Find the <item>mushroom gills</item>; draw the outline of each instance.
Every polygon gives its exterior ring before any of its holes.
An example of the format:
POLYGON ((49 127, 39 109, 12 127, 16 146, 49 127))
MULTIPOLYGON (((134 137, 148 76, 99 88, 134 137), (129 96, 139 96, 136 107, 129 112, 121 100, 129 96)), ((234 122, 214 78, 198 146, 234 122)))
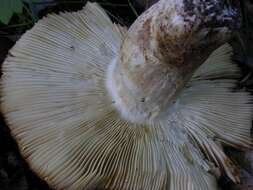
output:
POLYGON ((182 91, 173 105, 156 122, 147 124, 137 124, 125 120, 117 111, 106 87, 106 75, 109 65, 117 55, 127 30, 123 27, 112 23, 102 8, 95 3, 88 3, 81 11, 70 13, 52 14, 41 20, 30 30, 26 32, 11 50, 3 65, 3 76, 1 82, 1 108, 13 136, 16 140, 23 156, 27 161, 32 169, 52 187, 58 189, 92 189, 97 188, 119 190, 159 190, 213 190, 218 189, 213 172, 216 168, 225 172, 234 182, 238 182, 239 178, 236 168, 223 151, 222 145, 227 145, 239 148, 252 148, 250 133, 252 114, 252 99, 250 94, 242 90, 235 89, 238 80, 241 75, 240 70, 231 60, 232 49, 227 43, 215 51, 202 66, 198 69, 182 91))

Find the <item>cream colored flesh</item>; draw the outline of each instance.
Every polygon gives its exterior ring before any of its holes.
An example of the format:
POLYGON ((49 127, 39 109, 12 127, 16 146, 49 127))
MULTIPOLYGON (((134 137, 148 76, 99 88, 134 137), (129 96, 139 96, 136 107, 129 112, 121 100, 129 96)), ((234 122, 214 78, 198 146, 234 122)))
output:
POLYGON ((109 79, 111 86, 109 90, 115 102, 115 106, 124 118, 134 123, 148 123, 158 119, 173 103, 181 92, 195 71, 208 57, 212 52, 229 39, 234 28, 237 12, 231 8, 226 10, 220 1, 204 0, 187 1, 183 0, 160 0, 150 8, 138 17, 129 29, 123 41, 118 54, 109 70, 110 75, 109 79))
POLYGON ((134 123, 126 120, 115 106, 117 102, 112 98, 113 90, 112 84, 108 69, 117 56, 123 39, 126 33, 125 29, 114 24, 97 4, 88 3, 84 9, 75 13, 62 13, 58 15, 50 15, 40 21, 18 41, 3 64, 3 76, 1 82, 1 108, 13 136, 18 143, 21 153, 32 169, 52 187, 58 189, 79 189, 90 190, 96 188, 114 190, 214 190, 218 189, 213 171, 217 168, 226 173, 234 182, 239 180, 235 167, 224 153, 221 145, 228 145, 240 148, 252 148, 250 132, 252 113, 252 99, 249 93, 233 89, 240 75, 240 71, 232 62, 230 58, 232 51, 230 45, 225 45, 214 52, 206 62, 198 69, 176 100, 174 104, 167 109, 154 121, 150 120, 144 124, 134 123))

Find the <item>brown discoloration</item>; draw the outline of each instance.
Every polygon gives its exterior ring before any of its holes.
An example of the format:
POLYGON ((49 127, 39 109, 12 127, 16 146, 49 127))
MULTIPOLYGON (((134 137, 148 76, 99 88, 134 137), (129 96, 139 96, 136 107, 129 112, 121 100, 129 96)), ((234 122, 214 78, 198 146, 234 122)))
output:
POLYGON ((148 50, 147 50, 150 45, 151 33, 151 23, 152 19, 150 18, 148 19, 143 23, 143 27, 137 32, 137 36, 136 43, 139 44, 139 47, 142 52, 143 52, 144 58, 146 61, 148 58, 148 50))
POLYGON ((190 10, 195 6, 188 1, 181 4, 181 1, 161 0, 141 15, 131 27, 122 45, 117 63, 119 65, 115 73, 120 91, 118 92, 127 111, 131 115, 136 118, 138 114, 142 115, 142 122, 151 118, 151 115, 158 115, 166 110, 180 92, 194 72, 207 58, 216 48, 226 42, 231 33, 231 29, 225 26, 222 28, 219 27, 224 23, 221 16, 228 17, 229 15, 223 14, 223 10, 220 4, 214 4, 214 9, 210 10, 205 10, 205 4, 207 1, 201 1, 201 5, 196 6, 193 10, 190 10), (145 102, 140 101, 140 97, 145 97, 145 102), (216 15, 212 11, 219 10, 216 15), (212 15, 211 20, 207 17, 212 15), (208 26, 209 22, 212 25, 208 26))
POLYGON ((236 28, 236 23, 238 23, 238 17, 235 20, 235 16, 238 16, 235 10, 229 8, 224 8, 221 2, 217 1, 217 2, 205 0, 197 3, 194 1, 184 0, 184 6, 180 12, 177 6, 174 11, 178 11, 178 15, 182 17, 184 22, 184 31, 177 31, 177 28, 163 20, 167 20, 162 18, 159 25, 159 29, 157 33, 158 50, 165 61, 166 64, 169 59, 169 64, 173 64, 176 66, 188 65, 190 61, 187 58, 191 57, 194 58, 193 54, 196 55, 202 55, 206 58, 209 54, 221 44, 225 42, 229 37, 232 30, 236 28), (213 30, 220 27, 227 27, 228 30, 227 34, 228 37, 223 39, 218 37, 221 32, 223 31, 213 30), (202 39, 200 34, 204 32, 208 33, 202 39), (202 54, 203 48, 206 53, 202 54), (205 44, 204 48, 202 44, 205 44))
MULTIPOLYGON (((185 37, 181 36, 172 36, 169 34, 165 34, 158 33, 157 38, 158 47, 158 51, 160 54, 164 62, 164 63, 169 64, 176 65, 174 66, 179 66, 183 64, 184 60, 183 58, 185 53, 185 47, 184 40, 185 42, 185 37)), ((163 27, 161 27, 161 31, 163 31, 163 27)))
POLYGON ((138 32, 136 41, 140 46, 141 49, 144 49, 150 46, 150 42, 151 34, 151 23, 152 19, 150 18, 148 19, 144 22, 142 27, 138 32))
POLYGON ((229 170, 230 170, 233 176, 235 184, 236 183, 240 183, 240 171, 238 167, 236 167, 234 163, 227 157, 224 159, 224 164, 228 169, 229 170))

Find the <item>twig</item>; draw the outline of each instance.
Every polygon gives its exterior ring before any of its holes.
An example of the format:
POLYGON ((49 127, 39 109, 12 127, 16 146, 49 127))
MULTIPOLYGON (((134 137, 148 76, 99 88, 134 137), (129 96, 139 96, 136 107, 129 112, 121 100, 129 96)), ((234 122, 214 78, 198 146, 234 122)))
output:
MULTIPOLYGON (((47 5, 54 4, 76 4, 85 3, 82 1, 67 1, 59 2, 49 1, 46 1, 42 2, 35 2, 32 4, 49 4, 47 5)), ((122 7, 126 7, 130 5, 126 4, 119 4, 115 3, 103 2, 97 2, 100 4, 105 6, 109 6, 122 7)))
POLYGON ((1 27, 0 29, 6 29, 19 27, 26 26, 34 23, 32 22, 25 22, 23 23, 15 24, 4 27, 1 27))
POLYGON ((121 25, 125 26, 126 24, 121 20, 117 17, 113 15, 113 14, 106 10, 107 14, 109 15, 119 22, 121 25))
POLYGON ((34 25, 36 23, 38 19, 35 17, 33 13, 30 9, 30 7, 29 9, 26 5, 22 6, 24 7, 26 11, 30 16, 33 22, 34 25))
POLYGON ((137 18, 139 16, 133 5, 130 0, 128 0, 129 5, 131 9, 137 18))

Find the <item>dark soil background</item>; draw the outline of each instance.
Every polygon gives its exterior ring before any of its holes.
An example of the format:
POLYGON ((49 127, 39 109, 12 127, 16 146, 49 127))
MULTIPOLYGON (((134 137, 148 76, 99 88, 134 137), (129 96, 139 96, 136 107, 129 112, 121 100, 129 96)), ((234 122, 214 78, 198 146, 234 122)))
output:
MULTIPOLYGON (((50 189, 46 183, 38 178, 29 168, 25 161, 20 156, 17 145, 11 136, 2 116, 0 114, 0 190, 48 190, 50 189)), ((24 5, 22 14, 14 14, 7 25, 0 23, 0 63, 2 63, 7 55, 9 50, 26 30, 32 27, 37 20, 48 14, 53 12, 70 11, 75 11, 81 9, 85 4, 87 0, 42 0, 30 1, 24 0, 24 5)), ((253 76, 252 72, 253 66, 253 0, 241 0, 241 7, 243 18, 243 25, 240 31, 235 36, 235 37, 231 42, 235 49, 235 54, 234 59, 236 63, 240 65, 243 71, 244 75, 238 85, 240 88, 244 88, 253 93, 253 76)), ((105 9, 113 21, 123 25, 130 26, 139 14, 154 2, 158 0, 97 0, 105 9)), ((226 151, 238 165, 240 165, 242 177, 242 183, 236 185, 231 182, 227 177, 223 176, 219 182, 223 190, 253 190, 253 152, 241 152, 231 149, 226 149, 226 151)), ((230 2, 234 0, 226 0, 230 2)))

